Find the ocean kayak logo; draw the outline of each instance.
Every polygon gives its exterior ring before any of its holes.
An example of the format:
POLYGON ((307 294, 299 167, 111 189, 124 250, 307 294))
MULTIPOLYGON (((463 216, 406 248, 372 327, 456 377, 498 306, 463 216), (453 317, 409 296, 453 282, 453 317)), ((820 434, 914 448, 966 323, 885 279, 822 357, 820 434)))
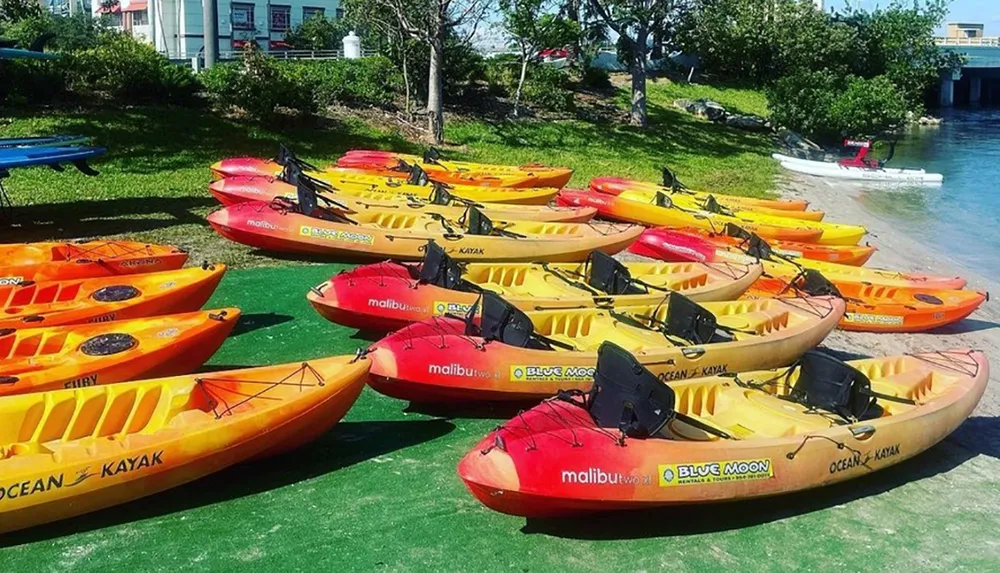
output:
POLYGON ((895 444, 870 451, 865 454, 856 451, 849 456, 837 460, 831 463, 829 467, 829 473, 832 474, 849 470, 861 466, 866 466, 873 461, 879 461, 898 456, 901 450, 900 444, 895 444))
POLYGON ((24 281, 24 277, 15 276, 10 277, 0 277, 0 286, 16 286, 20 284, 24 281))
POLYGON ((66 483, 65 474, 61 473, 52 475, 42 478, 20 481, 0 486, 0 503, 10 500, 29 497, 41 493, 67 488, 75 487, 96 474, 89 472, 89 467, 78 472, 77 476, 72 482, 66 483))
POLYGON ((408 312, 426 313, 426 309, 422 307, 408 304, 392 299, 369 299, 368 302, 369 307, 387 310, 394 310, 408 312))
POLYGON ((758 480, 771 478, 774 474, 771 459, 759 459, 713 462, 666 464, 658 465, 659 483, 660 487, 758 480))
POLYGON ((465 315, 472 309, 473 305, 471 304, 467 304, 444 301, 435 301, 433 305, 433 314, 436 316, 440 316, 448 314, 455 315, 465 315))
POLYGON ((438 375, 473 378, 493 378, 493 373, 487 370, 480 370, 472 367, 468 367, 458 363, 452 363, 446 365, 428 364, 428 373, 432 375, 438 375))
POLYGON ((306 226, 301 226, 299 233, 302 236, 318 239, 358 244, 373 245, 374 241, 374 237, 369 234, 347 231, 306 226))
POLYGON ((510 370, 510 377, 513 382, 538 382, 561 381, 584 382, 592 381, 596 368, 587 366, 565 366, 511 365, 510 370))
POLYGON ((161 450, 156 452, 144 454, 137 456, 124 458, 104 464, 101 469, 101 478, 110 477, 134 472, 146 468, 158 466, 163 464, 162 456, 164 452, 161 450))
POLYGON ((617 472, 609 472, 599 468, 593 467, 578 471, 571 471, 565 470, 561 472, 561 483, 568 484, 603 485, 631 485, 635 486, 652 484, 652 478, 648 475, 639 476, 617 472))

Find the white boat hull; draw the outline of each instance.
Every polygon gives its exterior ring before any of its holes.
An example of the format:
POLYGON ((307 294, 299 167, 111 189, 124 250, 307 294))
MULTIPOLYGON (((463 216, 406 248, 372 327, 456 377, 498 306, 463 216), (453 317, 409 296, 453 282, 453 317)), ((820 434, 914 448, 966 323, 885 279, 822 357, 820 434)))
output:
POLYGON ((889 181, 923 183, 940 183, 944 180, 941 174, 928 173, 923 170, 916 170, 885 168, 880 169, 852 167, 847 167, 834 163, 806 160, 775 153, 772 157, 781 162, 782 167, 795 172, 822 177, 845 179, 876 181, 889 181))

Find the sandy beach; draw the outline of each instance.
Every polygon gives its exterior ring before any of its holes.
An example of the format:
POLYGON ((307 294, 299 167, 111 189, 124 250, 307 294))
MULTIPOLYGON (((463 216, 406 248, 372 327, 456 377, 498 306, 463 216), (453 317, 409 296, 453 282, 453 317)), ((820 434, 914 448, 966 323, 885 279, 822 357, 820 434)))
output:
MULTIPOLYGON (((916 242, 911 234, 898 230, 898 223, 886 221, 867 210, 857 199, 863 187, 850 182, 828 181, 808 176, 786 173, 781 175, 776 189, 787 197, 804 198, 811 202, 811 208, 826 211, 828 221, 865 225, 871 235, 865 240, 878 247, 878 251, 865 266, 950 276, 959 274, 970 282, 966 288, 989 292, 992 296, 1000 296, 1000 282, 990 269, 971 269, 961 266, 946 254, 935 248, 930 240, 916 242)), ((1000 412, 1000 388, 996 385, 1000 375, 1000 309, 996 300, 988 301, 969 317, 958 323, 929 333, 913 334, 880 334, 836 331, 824 342, 824 347, 845 353, 845 357, 884 355, 968 347, 984 351, 989 358, 991 367, 990 382, 975 414, 979 416, 997 416, 1000 412)), ((1000 446, 1000 430, 992 426, 975 428, 976 439, 989 441, 992 447, 1000 446)), ((958 429, 954 438, 964 442, 970 429, 968 423, 958 429)), ((887 193, 904 191, 886 189, 887 193)))

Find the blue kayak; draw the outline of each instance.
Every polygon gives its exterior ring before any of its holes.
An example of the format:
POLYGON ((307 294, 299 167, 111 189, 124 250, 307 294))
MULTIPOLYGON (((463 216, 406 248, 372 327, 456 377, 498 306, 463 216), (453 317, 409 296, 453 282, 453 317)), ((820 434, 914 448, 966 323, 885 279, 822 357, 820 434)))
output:
POLYGON ((49 60, 59 58, 61 54, 22 49, 0 47, 0 59, 24 59, 49 60))
POLYGON ((0 138, 0 149, 15 147, 63 146, 74 145, 88 142, 89 138, 84 136, 76 135, 58 135, 54 136, 42 136, 18 138, 0 138))
POLYGON ((14 147, 10 148, 0 148, 0 171, 16 167, 21 167, 47 165, 56 166, 65 163, 72 163, 78 166, 83 165, 86 160, 96 157, 105 153, 105 148, 89 147, 14 147))

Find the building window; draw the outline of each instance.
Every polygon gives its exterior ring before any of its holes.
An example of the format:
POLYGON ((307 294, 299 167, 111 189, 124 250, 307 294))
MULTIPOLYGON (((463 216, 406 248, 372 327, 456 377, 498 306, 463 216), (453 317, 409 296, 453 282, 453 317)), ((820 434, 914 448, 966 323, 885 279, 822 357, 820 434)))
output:
POLYGON ((233 29, 242 30, 255 30, 254 13, 254 4, 242 3, 233 3, 231 9, 231 23, 233 29))
POLYGON ((141 11, 137 11, 132 13, 133 25, 138 26, 145 26, 149 24, 148 17, 148 12, 145 10, 141 11))
POLYGON ((302 17, 303 21, 307 20, 316 16, 321 17, 325 17, 325 9, 320 7, 303 7, 302 12, 302 17))
POLYGON ((285 32, 291 29, 290 21, 291 7, 287 5, 271 5, 269 9, 269 16, 270 30, 276 32, 285 32))
POLYGON ((342 8, 338 7, 336 10, 336 19, 341 21, 344 17, 344 11, 342 8))

